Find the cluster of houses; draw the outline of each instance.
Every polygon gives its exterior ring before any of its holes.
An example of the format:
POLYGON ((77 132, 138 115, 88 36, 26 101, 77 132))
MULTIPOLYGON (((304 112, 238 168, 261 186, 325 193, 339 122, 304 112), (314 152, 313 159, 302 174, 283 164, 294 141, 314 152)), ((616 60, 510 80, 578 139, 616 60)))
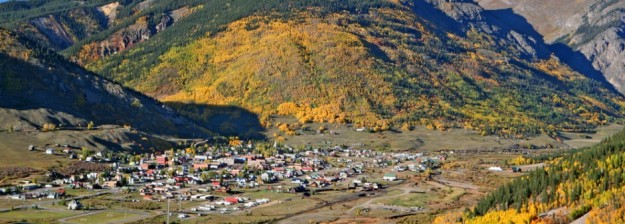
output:
POLYGON ((255 207, 264 204, 268 203, 272 200, 264 198, 253 200, 249 198, 243 197, 236 197, 232 196, 230 197, 225 197, 219 200, 215 200, 209 203, 191 209, 191 211, 198 212, 202 212, 219 211, 222 213, 226 213, 230 211, 235 211, 243 209, 247 209, 255 207))
MULTIPOLYGON (((353 188, 360 187, 364 190, 376 190, 380 188, 379 184, 362 180, 360 177, 366 175, 365 170, 379 170, 392 167, 391 173, 386 173, 380 179, 388 181, 397 181, 397 172, 413 171, 418 172, 439 167, 441 162, 445 160, 445 155, 425 156, 421 153, 387 153, 371 150, 337 146, 325 149, 295 150, 291 148, 274 146, 272 153, 261 152, 250 145, 245 146, 207 147, 200 152, 184 150, 171 151, 160 154, 143 154, 121 159, 111 158, 109 154, 95 152, 83 160, 87 162, 111 163, 111 169, 104 172, 88 172, 83 174, 55 178, 51 184, 65 188, 110 189, 119 187, 129 191, 136 190, 146 200, 165 200, 169 199, 188 200, 216 200, 211 192, 231 192, 233 188, 257 188, 265 185, 266 190, 297 193, 307 192, 311 189, 318 190, 326 189, 338 182, 349 182, 349 186, 353 188)), ((251 207, 267 202, 263 200, 249 201, 240 198, 236 200, 245 207, 251 207)), ((43 186, 39 184, 24 183, 23 190, 30 190, 43 186)), ((58 197, 62 192, 45 191, 48 197, 58 197)), ((73 148, 66 146, 64 153, 73 154, 73 148)), ((224 202, 235 203, 234 199, 224 198, 224 202)), ((55 155, 54 149, 50 148, 50 153, 55 155)))

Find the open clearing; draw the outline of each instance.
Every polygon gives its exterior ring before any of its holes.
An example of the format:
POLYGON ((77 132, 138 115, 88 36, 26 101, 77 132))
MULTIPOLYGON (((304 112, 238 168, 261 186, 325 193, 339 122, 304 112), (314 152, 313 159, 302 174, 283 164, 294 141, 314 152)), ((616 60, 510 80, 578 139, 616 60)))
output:
POLYGON ((11 222, 20 221, 27 218, 30 222, 37 223, 44 223, 56 220, 62 218, 69 217, 78 213, 70 211, 57 211, 35 210, 15 210, 17 211, 0 212, 0 221, 6 221, 11 222))
POLYGON ((280 135, 286 139, 285 144, 293 146, 306 145, 316 146, 353 145, 361 145, 368 146, 374 149, 397 150, 419 150, 423 151, 436 150, 461 150, 507 148, 516 145, 524 146, 529 145, 544 147, 548 145, 558 148, 578 148, 592 145, 614 134, 623 129, 623 125, 614 124, 598 127, 595 133, 583 134, 579 133, 561 132, 562 142, 543 134, 523 139, 505 139, 495 136, 481 136, 476 131, 461 129, 451 129, 446 131, 430 130, 423 126, 417 126, 411 131, 387 131, 380 133, 358 132, 356 127, 350 125, 309 123, 304 125, 309 131, 300 131, 300 135, 289 136, 279 131, 275 124, 282 123, 292 124, 298 121, 293 117, 275 117, 273 126, 267 129, 266 135, 270 137, 280 135), (328 129, 324 134, 315 133, 321 125, 328 129))
POLYGON ((136 218, 141 216, 140 214, 118 211, 105 211, 90 215, 80 216, 75 218, 67 219, 66 221, 67 223, 86 224, 99 224, 114 223, 136 218))

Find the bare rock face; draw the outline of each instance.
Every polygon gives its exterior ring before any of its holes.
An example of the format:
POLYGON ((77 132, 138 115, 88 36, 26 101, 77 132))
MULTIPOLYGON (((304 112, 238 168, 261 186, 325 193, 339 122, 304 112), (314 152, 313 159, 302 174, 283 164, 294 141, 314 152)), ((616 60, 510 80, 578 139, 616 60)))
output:
POLYGON ((52 43, 62 48, 66 48, 70 46, 74 43, 70 35, 57 20, 54 16, 51 15, 49 16, 37 18, 32 20, 31 23, 40 30, 43 34, 47 36, 52 43))
POLYGON ((167 15, 165 15, 155 27, 156 32, 159 33, 164 30, 168 27, 172 25, 174 21, 175 20, 171 17, 167 15))
POLYGON ((623 28, 610 28, 596 36, 590 41, 580 46, 579 48, 582 53, 593 62, 593 66, 597 69, 604 72, 606 79, 616 87, 621 93, 625 93, 625 35, 623 28))
POLYGON ((625 1, 603 0, 578 1, 572 0, 553 0, 549 1, 535 0, 476 0, 481 6, 490 10, 511 9, 516 13, 523 16, 543 36, 545 41, 549 43, 559 42, 568 45, 574 50, 580 52, 592 63, 592 67, 602 73, 607 81, 623 94, 625 91, 625 1))
POLYGON ((440 21, 440 26, 447 26, 448 29, 452 30, 456 29, 461 35, 472 29, 476 29, 485 33, 496 36, 504 41, 500 45, 514 48, 524 56, 530 58, 545 58, 549 56, 549 51, 545 46, 543 42, 531 28, 527 28, 529 25, 519 17, 510 17, 508 12, 498 13, 496 12, 492 13, 481 6, 472 0, 418 0, 415 9, 416 13, 424 17, 429 18, 437 16, 436 12, 428 12, 423 9, 424 4, 429 4, 444 13, 431 21, 440 21), (448 24, 457 23, 455 27, 448 24), (509 20, 508 24, 501 20, 509 20))

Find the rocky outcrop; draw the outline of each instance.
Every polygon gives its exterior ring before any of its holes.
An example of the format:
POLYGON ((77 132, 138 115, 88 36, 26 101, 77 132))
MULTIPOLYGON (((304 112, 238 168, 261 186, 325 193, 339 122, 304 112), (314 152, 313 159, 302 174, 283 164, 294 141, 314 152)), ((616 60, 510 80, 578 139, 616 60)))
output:
MULTIPOLYGON (((133 24, 114 33, 104 40, 84 45, 80 51, 77 62, 84 64, 115 54, 122 52, 136 45, 149 40, 152 36, 162 32, 176 23, 176 22, 192 13, 194 11, 186 7, 185 7, 162 14, 158 23, 154 24, 148 23, 149 17, 145 16, 140 18, 133 24)), ((147 0, 145 4, 150 3, 147 0)))
POLYGON ((607 81, 622 93, 625 93, 625 55, 624 51, 625 41, 625 2, 621 1, 607 0, 577 1, 555 0, 551 1, 535 0, 475 0, 482 6, 492 10, 498 10, 508 8, 521 15, 543 36, 546 42, 551 43, 560 42, 569 46, 575 51, 581 52, 585 58, 591 62, 593 68, 601 72, 607 81))
POLYGON ((132 47, 149 39, 153 34, 148 25, 145 18, 142 18, 134 24, 113 34, 108 38, 102 41, 85 45, 81 50, 79 61, 83 63, 86 62, 91 61, 124 51, 127 49, 132 47))
POLYGON ((164 30, 168 27, 172 25, 174 21, 175 20, 171 17, 167 15, 164 15, 162 19, 160 21, 155 27, 156 32, 159 33, 164 30))
POLYGON ((590 41, 580 46, 579 49, 587 58, 593 62, 593 66, 598 70, 603 71, 604 75, 609 82, 622 93, 625 93, 625 33, 622 27, 616 28, 612 27, 597 35, 590 41))
POLYGON ((71 46, 74 42, 71 36, 58 21, 54 16, 50 15, 49 16, 37 18, 32 20, 31 23, 41 32, 47 37, 50 42, 62 49, 71 46))
POLYGON ((120 7, 121 6, 119 2, 114 2, 98 7, 98 10, 104 14, 108 19, 109 23, 112 23, 117 17, 117 13, 120 7))
POLYGON ((540 37, 522 18, 516 17, 507 12, 493 12, 486 10, 472 0, 417 0, 414 8, 415 12, 425 18, 429 18, 439 26, 455 32, 460 35, 464 35, 472 29, 476 29, 487 34, 496 36, 504 42, 498 43, 501 47, 510 47, 514 48, 526 58, 547 58, 550 54, 550 52, 539 37, 540 37), (423 7, 428 4, 434 7, 431 8, 440 10, 442 15, 427 9, 431 7, 423 7), (507 23, 501 22, 507 20, 513 22, 507 23))

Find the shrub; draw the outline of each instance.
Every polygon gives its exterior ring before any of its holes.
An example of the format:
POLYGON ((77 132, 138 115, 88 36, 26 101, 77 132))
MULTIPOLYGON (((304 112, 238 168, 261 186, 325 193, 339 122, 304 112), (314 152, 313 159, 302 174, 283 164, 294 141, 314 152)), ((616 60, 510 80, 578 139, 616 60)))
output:
POLYGON ((56 129, 56 125, 51 123, 45 123, 44 125, 43 123, 42 131, 46 132, 48 131, 52 131, 56 129))

